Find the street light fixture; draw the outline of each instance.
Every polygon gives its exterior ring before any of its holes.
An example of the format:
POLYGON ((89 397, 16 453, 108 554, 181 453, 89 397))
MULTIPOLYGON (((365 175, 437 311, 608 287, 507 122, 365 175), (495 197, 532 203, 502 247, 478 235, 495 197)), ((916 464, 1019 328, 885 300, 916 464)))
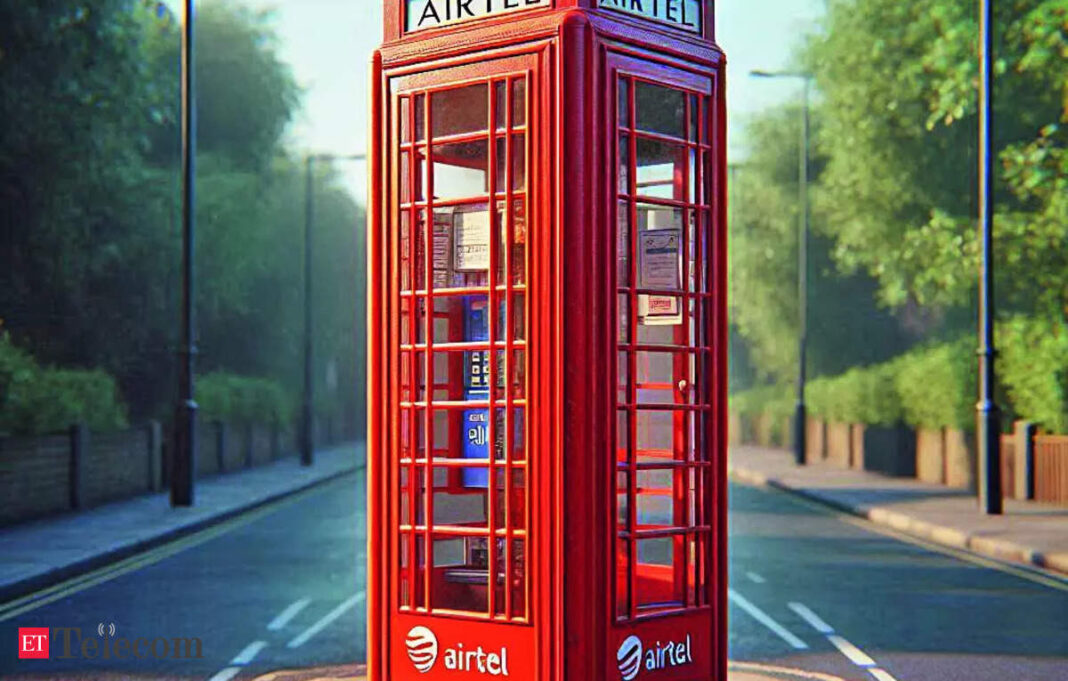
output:
POLYGON ((802 100, 802 114, 799 163, 799 185, 800 213, 798 243, 798 277, 799 323, 797 398, 794 428, 795 460, 797 465, 804 465, 806 461, 806 405, 805 398, 806 376, 807 330, 807 256, 810 227, 808 192, 809 146, 809 130, 810 124, 809 105, 812 74, 802 72, 751 70, 750 76, 760 78, 797 78, 803 81, 802 100))
POLYGON ((365 154, 339 155, 322 153, 305 156, 305 213, 304 248, 304 324, 303 344, 304 368, 303 374, 304 384, 302 403, 301 436, 301 465, 308 466, 313 464, 315 443, 314 428, 314 388, 313 365, 313 321, 312 302, 313 298, 312 255, 312 240, 314 216, 314 165, 316 161, 355 161, 367 159, 365 154))

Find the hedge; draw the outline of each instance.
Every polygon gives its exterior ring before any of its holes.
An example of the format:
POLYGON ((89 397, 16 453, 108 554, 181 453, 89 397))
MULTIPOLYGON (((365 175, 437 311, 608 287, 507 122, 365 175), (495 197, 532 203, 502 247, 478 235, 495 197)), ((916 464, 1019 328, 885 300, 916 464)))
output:
POLYGON ((205 419, 247 423, 289 423, 294 413, 294 402, 278 382, 270 379, 245 376, 223 372, 214 372, 197 379, 196 400, 205 419))
POLYGON ((1018 417, 1033 421, 1048 432, 1068 433, 1068 328, 1063 319, 1051 320, 1016 317, 998 325, 996 339, 1000 352, 997 368, 1001 383, 1004 387, 1018 417))
POLYGON ((104 431, 128 428, 127 412, 114 377, 101 370, 87 370, 41 367, 29 353, 14 346, 7 334, 0 334, 0 432, 23 435, 56 432, 63 430, 76 423, 85 423, 91 430, 104 431))
MULTIPOLYGON (((886 425, 902 422, 915 427, 948 427, 972 429, 974 421, 975 381, 974 346, 968 338, 950 343, 920 347, 888 362, 868 367, 858 367, 838 376, 818 378, 808 383, 806 390, 806 405, 810 415, 830 421, 886 425)), ((753 414, 768 410, 778 415, 793 413, 791 406, 784 412, 780 395, 789 394, 789 386, 760 388, 732 395, 731 407, 741 413, 753 414)))

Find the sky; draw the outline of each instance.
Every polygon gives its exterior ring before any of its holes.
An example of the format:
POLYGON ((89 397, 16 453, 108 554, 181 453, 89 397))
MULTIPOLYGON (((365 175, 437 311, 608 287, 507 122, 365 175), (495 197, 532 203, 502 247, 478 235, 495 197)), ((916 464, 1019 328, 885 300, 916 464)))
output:
MULTIPOLYGON (((366 152, 369 59, 382 36, 382 0, 233 0, 257 8, 274 10, 274 25, 280 37, 282 59, 290 63, 304 92, 304 108, 289 132, 291 145, 298 150, 339 154, 366 152)), ((800 85, 790 80, 753 79, 747 76, 752 69, 774 70, 788 67, 799 36, 817 29, 826 0, 719 0, 716 4, 717 38, 728 59, 729 155, 735 160, 744 155, 744 122, 747 115, 800 95, 800 85)), ((343 172, 352 192, 362 200, 366 193, 363 163, 353 163, 343 172)))

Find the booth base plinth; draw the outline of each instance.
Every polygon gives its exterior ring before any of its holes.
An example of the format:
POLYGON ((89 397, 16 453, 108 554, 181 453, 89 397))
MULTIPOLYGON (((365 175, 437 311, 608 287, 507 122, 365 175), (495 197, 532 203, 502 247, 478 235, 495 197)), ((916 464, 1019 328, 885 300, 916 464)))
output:
MULTIPOLYGON (((728 681, 844 681, 839 677, 821 673, 753 663, 739 662, 731 662, 729 666, 728 681)), ((343 665, 339 666, 276 671, 257 677, 256 681, 364 681, 366 670, 365 665, 343 665)))

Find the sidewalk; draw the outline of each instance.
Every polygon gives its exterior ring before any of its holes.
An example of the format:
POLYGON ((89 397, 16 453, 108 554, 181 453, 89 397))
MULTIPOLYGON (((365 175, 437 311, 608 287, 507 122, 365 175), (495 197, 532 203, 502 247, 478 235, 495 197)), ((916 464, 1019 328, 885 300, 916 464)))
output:
POLYGON ((981 513, 975 496, 968 492, 922 482, 909 478, 894 478, 861 471, 847 470, 823 464, 796 467, 790 451, 749 446, 733 446, 729 453, 729 473, 741 482, 777 487, 868 519, 878 524, 943 545, 965 549, 998 559, 1029 564, 1068 574, 1068 508, 1006 499, 1003 516, 987 516, 981 513))
POLYGON ((0 603, 205 528, 246 511, 353 471, 363 459, 363 444, 343 446, 317 452, 313 467, 303 467, 295 455, 269 465, 199 480, 195 489, 195 507, 171 509, 167 493, 144 496, 101 506, 93 509, 0 529, 0 603))

